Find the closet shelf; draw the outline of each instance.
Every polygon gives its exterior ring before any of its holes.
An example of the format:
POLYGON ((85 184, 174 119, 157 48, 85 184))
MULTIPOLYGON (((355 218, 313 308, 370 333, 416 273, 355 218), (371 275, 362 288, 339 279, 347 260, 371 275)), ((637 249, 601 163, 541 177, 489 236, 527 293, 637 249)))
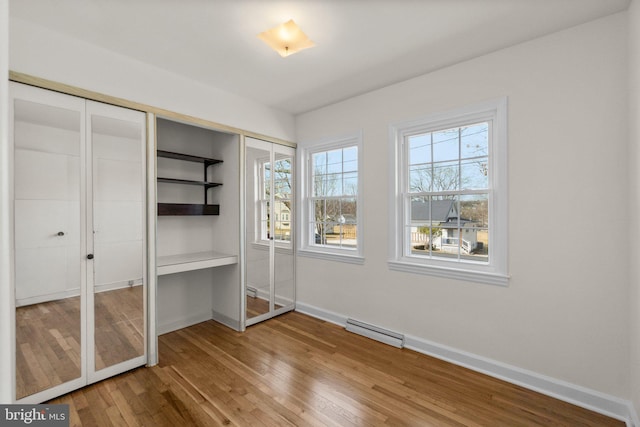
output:
POLYGON ((187 161, 198 163, 203 163, 207 167, 214 164, 222 163, 222 160, 192 155, 162 150, 157 150, 157 156, 159 157, 168 158, 187 161))
POLYGON ((157 275, 164 275, 202 269, 227 265, 237 264, 238 260, 238 256, 213 251, 201 252, 157 257, 157 275))
POLYGON ((219 205, 209 204, 193 204, 171 203, 158 203, 157 208, 157 212, 158 216, 187 216, 194 215, 192 216, 211 215, 219 215, 219 205))
POLYGON ((168 178, 158 177, 157 180, 159 182, 172 183, 179 184, 192 185, 196 185, 203 186, 208 189, 209 188, 220 186, 223 184, 205 181, 186 180, 182 179, 168 178))

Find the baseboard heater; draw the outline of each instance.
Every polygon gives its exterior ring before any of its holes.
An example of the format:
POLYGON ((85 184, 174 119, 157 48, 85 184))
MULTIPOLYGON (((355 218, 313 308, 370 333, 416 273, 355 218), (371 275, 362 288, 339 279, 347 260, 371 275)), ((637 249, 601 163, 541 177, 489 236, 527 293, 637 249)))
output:
POLYGON ((395 347, 402 348, 404 345, 404 335, 391 331, 372 325, 352 319, 347 319, 346 326, 347 331, 361 335, 384 343, 395 347))
POLYGON ((250 297, 256 298, 257 296, 257 289, 249 286, 247 286, 246 289, 246 295, 250 297))

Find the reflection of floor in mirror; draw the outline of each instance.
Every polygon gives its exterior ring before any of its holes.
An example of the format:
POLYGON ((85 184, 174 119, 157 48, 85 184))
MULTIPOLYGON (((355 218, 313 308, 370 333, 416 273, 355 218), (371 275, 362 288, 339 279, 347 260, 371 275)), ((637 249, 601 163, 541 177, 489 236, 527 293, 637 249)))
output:
POLYGON ((96 371, 144 354, 144 330, 143 307, 143 286, 135 286, 94 294, 95 313, 96 371))
POLYGON ((72 297, 64 299, 20 307, 16 309, 16 397, 20 398, 71 380, 80 377, 81 373, 80 350, 80 297, 72 297))
MULTIPOLYGON (((80 377, 80 303, 79 296, 65 299, 19 307, 16 312, 16 396, 20 398, 71 380, 80 377)), ((144 351, 143 290, 143 286, 134 286, 95 294, 95 314, 96 370, 142 355, 144 351)))
MULTIPOLYGON (((269 312, 269 301, 258 297, 246 296, 246 307, 247 317, 249 318, 253 317, 269 312)), ((275 309, 281 308, 282 305, 275 304, 275 309)))

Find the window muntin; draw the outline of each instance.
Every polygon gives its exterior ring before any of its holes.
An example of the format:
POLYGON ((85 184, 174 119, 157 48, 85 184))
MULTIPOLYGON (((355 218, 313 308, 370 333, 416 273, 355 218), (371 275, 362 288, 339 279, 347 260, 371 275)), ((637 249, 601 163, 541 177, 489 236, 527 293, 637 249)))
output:
POLYGON ((491 284, 507 285, 509 277, 507 271, 507 222, 507 99, 503 98, 442 113, 436 113, 421 119, 394 124, 390 129, 393 169, 392 199, 394 205, 390 217, 390 231, 391 235, 389 268, 393 270, 438 276, 491 284))
POLYGON ((357 210, 358 180, 358 147, 355 145, 311 153, 310 158, 311 172, 311 195, 308 199, 309 203, 310 220, 309 229, 313 231, 313 239, 309 239, 309 246, 354 250, 357 249, 358 214, 357 210))
POLYGON ((488 208, 489 190, 488 167, 488 141, 492 121, 483 122, 435 130, 406 136, 405 140, 408 176, 403 194, 405 201, 405 211, 409 213, 409 220, 406 224, 404 256, 431 258, 462 262, 489 262, 488 241, 488 208))
POLYGON ((273 239, 278 243, 291 243, 291 220, 292 196, 292 157, 277 156, 272 168, 271 163, 267 160, 258 160, 258 164, 260 180, 260 190, 257 202, 259 206, 259 223, 258 225, 260 240, 265 241, 270 240, 271 234, 271 223, 270 196, 272 190, 274 195, 273 218, 274 222, 273 239), (273 175, 273 191, 270 183, 273 175))

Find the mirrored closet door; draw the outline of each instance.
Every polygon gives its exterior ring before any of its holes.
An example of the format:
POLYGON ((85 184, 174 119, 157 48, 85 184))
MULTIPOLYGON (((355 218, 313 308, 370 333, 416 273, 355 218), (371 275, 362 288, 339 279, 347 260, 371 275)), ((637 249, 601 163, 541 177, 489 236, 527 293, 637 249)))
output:
POLYGON ((295 149, 277 144, 252 138, 245 138, 245 193, 246 223, 245 260, 246 264, 245 277, 245 322, 246 326, 262 321, 295 308, 294 229, 294 177, 295 149))
POLYGON ((13 192, 15 311, 15 400, 26 403, 40 402, 145 363, 146 232, 144 227, 145 171, 144 151, 146 140, 145 114, 12 82, 10 107, 14 178, 13 192))

